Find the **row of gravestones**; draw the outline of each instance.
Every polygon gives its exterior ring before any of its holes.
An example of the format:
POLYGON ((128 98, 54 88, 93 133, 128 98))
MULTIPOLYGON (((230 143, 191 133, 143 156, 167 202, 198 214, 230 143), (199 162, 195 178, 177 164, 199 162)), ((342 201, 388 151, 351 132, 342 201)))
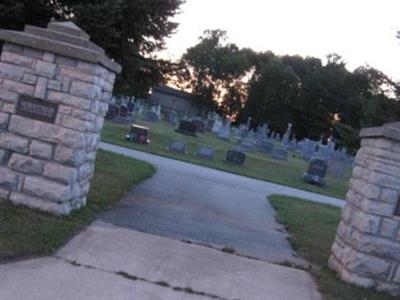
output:
MULTIPOLYGON (((235 150, 230 150, 226 152, 226 157, 225 161, 231 163, 239 165, 243 165, 247 156, 242 152, 235 150)), ((204 159, 213 160, 215 157, 215 149, 209 146, 201 145, 196 149, 195 154, 198 157, 204 159)), ((181 154, 188 154, 187 145, 187 141, 177 140, 173 140, 167 148, 167 150, 181 154)))

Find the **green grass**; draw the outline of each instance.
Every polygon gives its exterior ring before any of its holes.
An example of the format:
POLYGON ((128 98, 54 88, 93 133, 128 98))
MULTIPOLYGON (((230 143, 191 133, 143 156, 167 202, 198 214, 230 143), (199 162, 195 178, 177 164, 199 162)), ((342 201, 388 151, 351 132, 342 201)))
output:
POLYGON ((320 268, 314 274, 321 292, 327 300, 395 300, 395 298, 384 294, 377 293, 371 290, 361 288, 341 281, 332 270, 330 270, 327 263, 330 255, 330 250, 336 233, 336 229, 340 219, 341 209, 327 205, 310 202, 296 198, 281 196, 272 196, 268 198, 276 210, 278 221, 286 225, 290 236, 290 241, 297 253, 306 259, 312 264, 320 268))
POLYGON ((86 207, 66 217, 60 217, 21 206, 17 206, 4 202, 0 202, 0 263, 17 259, 50 254, 64 244, 75 234, 81 230, 93 220, 97 214, 114 204, 136 184, 154 174, 155 170, 150 164, 130 158, 100 150, 97 155, 95 173, 91 186, 86 207))
POLYGON ((328 174, 327 179, 327 186, 323 188, 305 183, 301 178, 302 174, 307 170, 308 163, 302 159, 295 157, 291 154, 288 161, 283 161, 275 160, 261 153, 248 153, 244 166, 237 166, 224 162, 226 152, 236 145, 234 142, 226 142, 216 138, 212 133, 199 134, 198 138, 182 135, 175 132, 175 127, 171 126, 165 121, 157 123, 136 122, 139 124, 150 127, 150 137, 151 141, 150 145, 140 145, 126 141, 124 138, 129 129, 129 125, 123 125, 110 122, 106 122, 102 132, 102 140, 111 143, 130 148, 197 164, 233 173, 289 186, 309 191, 336 197, 344 199, 347 188, 347 184, 350 177, 350 169, 347 170, 344 178, 336 178, 328 174), (216 148, 216 155, 213 161, 206 160, 199 158, 194 155, 196 148, 200 145, 207 145, 216 148), (189 154, 185 155, 171 152, 166 149, 170 142, 175 139, 184 140, 188 142, 188 146, 189 154))

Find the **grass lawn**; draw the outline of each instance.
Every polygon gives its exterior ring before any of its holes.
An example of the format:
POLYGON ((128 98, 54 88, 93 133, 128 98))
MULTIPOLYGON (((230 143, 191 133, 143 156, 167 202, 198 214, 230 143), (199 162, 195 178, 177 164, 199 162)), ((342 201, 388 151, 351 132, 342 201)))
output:
POLYGON ((64 244, 75 234, 81 230, 93 220, 97 214, 116 202, 136 184, 152 175, 155 171, 154 167, 147 163, 130 158, 108 152, 99 150, 97 154, 95 173, 91 186, 86 207, 66 217, 59 217, 46 213, 20 206, 15 206, 5 202, 0 202, 0 263, 16 259, 50 254, 64 244))
POLYGON ((163 121, 158 123, 148 123, 140 121, 136 123, 150 127, 150 137, 151 141, 150 145, 141 145, 129 142, 124 139, 129 129, 129 124, 122 125, 110 122, 106 122, 102 132, 102 139, 103 141, 138 150, 189 162, 229 172, 298 188, 305 190, 328 195, 344 199, 347 189, 347 185, 351 172, 349 168, 346 172, 346 175, 342 178, 336 178, 328 174, 327 179, 327 186, 322 188, 305 183, 301 178, 302 174, 307 170, 308 163, 302 159, 296 157, 290 156, 288 161, 281 161, 273 159, 261 153, 248 153, 246 159, 244 166, 237 166, 223 162, 226 156, 226 152, 236 145, 233 141, 229 142, 224 141, 217 138, 210 132, 203 134, 199 134, 199 137, 192 137, 176 133, 174 127, 163 121), (194 155, 196 148, 200 145, 207 145, 216 148, 216 155, 213 161, 206 160, 199 158, 194 155), (189 154, 186 155, 170 152, 166 149, 170 142, 175 139, 184 140, 188 142, 188 146, 189 154))
POLYGON ((297 253, 305 258, 312 264, 320 268, 314 275, 315 275, 320 290, 327 300, 395 300, 395 298, 366 289, 360 288, 354 285, 344 283, 338 278, 334 272, 329 269, 327 264, 330 254, 330 249, 336 234, 336 228, 340 220, 341 209, 327 205, 309 202, 301 199, 282 196, 272 196, 268 198, 277 211, 279 221, 287 226, 287 229, 291 237, 290 241, 297 253))

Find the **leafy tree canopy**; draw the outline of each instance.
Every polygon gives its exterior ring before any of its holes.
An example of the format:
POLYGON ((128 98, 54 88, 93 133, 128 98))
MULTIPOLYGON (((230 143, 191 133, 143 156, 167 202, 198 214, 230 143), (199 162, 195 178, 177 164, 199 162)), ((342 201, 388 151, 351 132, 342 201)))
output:
POLYGON ((123 72, 117 79, 115 90, 118 93, 141 96, 146 94, 150 87, 164 79, 163 75, 171 67, 168 62, 156 59, 152 56, 153 52, 163 48, 166 37, 173 33, 178 24, 170 20, 177 13, 184 0, 0 0, 0 27, 2 28, 22 30, 25 23, 44 27, 53 18, 57 20, 72 20, 90 35, 92 40, 105 49, 108 55, 123 66, 123 72))

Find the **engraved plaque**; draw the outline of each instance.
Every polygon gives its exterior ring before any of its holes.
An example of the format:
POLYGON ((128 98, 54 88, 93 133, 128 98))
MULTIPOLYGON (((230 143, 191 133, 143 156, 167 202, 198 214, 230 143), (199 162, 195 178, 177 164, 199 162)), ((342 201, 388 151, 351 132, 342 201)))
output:
POLYGON ((25 95, 20 95, 17 105, 16 114, 29 118, 40 121, 50 123, 54 123, 57 115, 58 108, 58 104, 35 98, 25 95))

